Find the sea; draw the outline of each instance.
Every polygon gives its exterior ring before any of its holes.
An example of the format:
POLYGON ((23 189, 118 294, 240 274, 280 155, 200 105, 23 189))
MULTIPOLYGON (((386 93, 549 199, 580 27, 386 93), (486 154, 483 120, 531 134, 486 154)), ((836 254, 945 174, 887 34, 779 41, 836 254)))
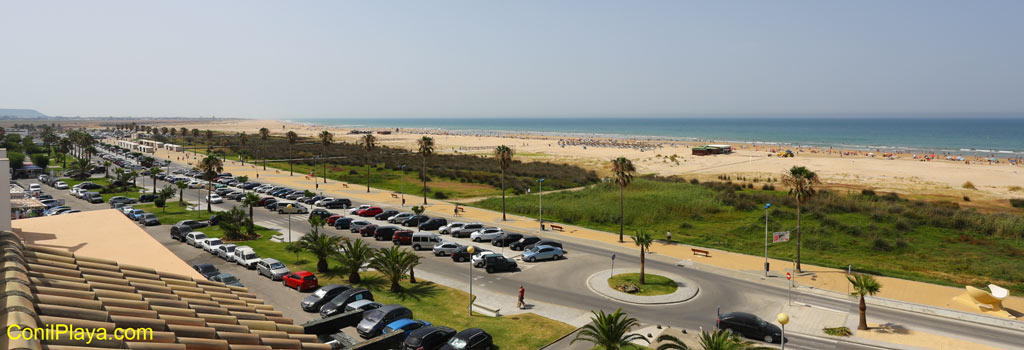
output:
POLYGON ((691 117, 681 118, 659 117, 616 118, 608 117, 584 118, 580 117, 540 118, 339 118, 293 119, 296 123, 352 128, 380 129, 385 128, 405 128, 447 130, 458 133, 491 135, 514 133, 531 133, 571 137, 598 137, 632 139, 649 139, 778 145, 784 147, 811 147, 861 150, 917 152, 987 156, 1002 158, 1024 157, 1024 116, 1017 118, 1010 117, 988 118, 912 117, 830 117, 826 118, 746 117, 691 117))

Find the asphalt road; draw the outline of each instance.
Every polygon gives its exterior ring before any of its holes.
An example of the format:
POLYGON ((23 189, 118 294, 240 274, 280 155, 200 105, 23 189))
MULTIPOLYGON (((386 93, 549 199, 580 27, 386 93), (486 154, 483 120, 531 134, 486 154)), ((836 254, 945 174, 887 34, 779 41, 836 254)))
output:
MULTIPOLYGON (((562 240, 568 254, 566 260, 531 263, 519 262, 521 271, 489 275, 481 271, 474 273, 474 286, 508 294, 511 298, 521 284, 527 289, 529 299, 580 309, 613 311, 618 307, 645 323, 670 325, 690 329, 714 327, 717 310, 751 312, 771 320, 779 307, 787 302, 787 289, 714 273, 700 269, 676 266, 677 261, 654 254, 648 257, 647 268, 655 270, 670 271, 690 279, 700 286, 701 292, 692 300, 674 305, 645 306, 614 301, 591 292, 586 286, 587 277, 608 268, 610 255, 616 253, 616 268, 639 268, 639 257, 635 251, 613 246, 562 240)), ((212 263, 227 272, 235 275, 288 316, 299 322, 314 318, 314 314, 305 313, 296 306, 305 294, 281 287, 279 282, 274 282, 194 248, 170 240, 168 226, 159 226, 146 229, 189 264, 212 263)), ((877 308, 870 308, 869 322, 888 322, 936 334, 952 335, 1003 348, 1020 347, 1024 333, 923 314, 877 308)), ((454 263, 449 257, 435 257, 428 251, 423 251, 423 264, 416 269, 458 280, 469 278, 467 263, 454 263)), ((873 348, 847 343, 837 343, 832 339, 789 333, 788 349, 869 349, 873 348)), ((814 306, 856 314, 856 302, 813 295, 797 295, 797 300, 814 306)), ((258 225, 284 230, 288 217, 257 207, 254 219, 258 225)), ((66 199, 74 208, 82 210, 107 209, 109 204, 90 204, 72 197, 65 191, 57 191, 44 186, 44 191, 66 199)), ((304 215, 293 215, 290 226, 295 239, 310 228, 304 215)), ((344 230, 327 229, 330 234, 354 238, 359 236, 344 230)), ((240 203, 227 200, 222 204, 212 205, 219 211, 240 203)), ((367 240, 373 247, 385 247, 392 243, 367 240)), ((187 190, 186 197, 195 200, 198 190, 187 190)), ((470 245, 468 240, 442 236, 447 239, 470 245)), ((493 248, 487 243, 476 243, 480 247, 493 248)), ((371 204, 353 200, 353 205, 371 204)), ((205 193, 201 191, 203 204, 205 209, 205 193)), ((147 177, 145 184, 152 187, 147 177)), ((339 213, 343 210, 330 210, 339 213)))

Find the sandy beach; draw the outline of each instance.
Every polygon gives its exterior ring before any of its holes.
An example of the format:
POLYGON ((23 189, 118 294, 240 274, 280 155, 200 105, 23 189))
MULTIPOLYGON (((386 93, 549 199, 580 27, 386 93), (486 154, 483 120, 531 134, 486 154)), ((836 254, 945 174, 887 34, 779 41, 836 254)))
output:
MULTIPOLYGON (((794 165, 806 166, 818 173, 827 187, 855 191, 865 189, 956 201, 964 205, 982 208, 1004 208, 1010 206, 1005 199, 1024 197, 1024 190, 1016 186, 1024 186, 1024 166, 1012 165, 1007 162, 991 163, 978 157, 964 155, 966 161, 945 160, 940 154, 933 160, 914 159, 913 153, 892 154, 890 158, 881 153, 837 149, 791 148, 796 157, 782 158, 774 154, 787 149, 772 146, 732 143, 736 151, 730 155, 692 156, 691 148, 704 143, 675 141, 615 140, 620 146, 606 146, 614 140, 594 138, 574 141, 572 145, 560 145, 558 141, 578 137, 532 134, 473 135, 441 130, 420 130, 390 129, 391 135, 377 135, 380 145, 414 149, 416 140, 425 135, 434 137, 438 153, 455 153, 489 155, 495 146, 508 145, 514 149, 517 160, 563 162, 595 170, 602 175, 608 175, 608 161, 620 156, 632 159, 639 173, 714 180, 725 174, 735 181, 764 183, 769 178, 777 179, 784 170, 794 165), (969 180, 977 189, 965 189, 961 186, 969 180), (964 196, 970 197, 970 202, 963 201, 964 196), (742 177, 747 181, 739 181, 735 177, 742 177)), ((282 135, 291 129, 302 136, 311 137, 325 129, 334 133, 336 142, 356 142, 360 135, 348 134, 351 129, 308 125, 271 120, 232 120, 178 123, 173 126, 225 132, 255 134, 265 126, 274 135, 282 135)))

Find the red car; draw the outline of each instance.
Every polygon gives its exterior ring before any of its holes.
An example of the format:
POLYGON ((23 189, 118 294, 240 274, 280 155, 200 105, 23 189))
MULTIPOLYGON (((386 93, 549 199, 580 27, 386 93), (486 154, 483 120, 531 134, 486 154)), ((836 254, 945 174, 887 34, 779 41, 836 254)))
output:
POLYGON ((413 231, 409 230, 399 230, 394 233, 392 241, 395 245, 410 245, 412 242, 413 231))
POLYGON ((340 218, 344 217, 343 216, 343 215, 334 214, 336 215, 332 215, 327 218, 327 226, 334 226, 336 221, 340 218))
POLYGON ((276 199, 273 197, 268 197, 270 196, 261 198, 257 204, 257 206, 264 206, 266 205, 268 200, 271 199, 276 199))
POLYGON ((373 224, 365 226, 359 230, 359 233, 361 237, 372 237, 374 234, 378 226, 376 225, 371 225, 373 224))
POLYGON ((302 291, 319 288, 318 280, 316 276, 310 272, 306 271, 300 271, 285 275, 282 279, 283 285, 290 288, 294 288, 297 290, 302 291))
POLYGON ((371 217, 384 212, 383 211, 382 208, 378 207, 369 207, 371 208, 364 209, 357 212, 357 215, 364 217, 371 217))

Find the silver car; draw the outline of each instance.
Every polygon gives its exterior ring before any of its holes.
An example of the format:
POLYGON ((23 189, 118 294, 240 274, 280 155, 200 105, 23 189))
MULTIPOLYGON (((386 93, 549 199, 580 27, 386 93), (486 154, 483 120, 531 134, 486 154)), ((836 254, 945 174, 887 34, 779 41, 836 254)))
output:
POLYGON ((387 222, 392 223, 400 223, 414 216, 416 214, 409 212, 403 212, 388 218, 387 222))
POLYGON ((258 273, 274 280, 278 280, 291 272, 284 264, 277 260, 272 258, 265 258, 258 263, 256 268, 258 273))
POLYGON ((554 260, 562 259, 564 257, 564 253, 562 249, 557 247, 547 246, 541 246, 535 247, 524 252, 522 256, 523 261, 530 262, 534 262, 540 260, 545 260, 549 259, 554 260))
POLYGON ((369 221, 363 220, 356 220, 351 222, 349 228, 351 233, 357 233, 364 227, 371 224, 369 221))
POLYGON ((453 222, 439 228, 439 233, 442 234, 449 234, 454 230, 460 229, 465 225, 468 223, 460 222, 453 222))
POLYGON ((236 248, 236 244, 223 244, 217 248, 217 256, 227 261, 232 262, 234 261, 234 251, 236 248))
POLYGON ((457 251, 460 247, 460 245, 454 242, 449 242, 445 241, 438 245, 435 245, 432 251, 435 256, 448 256, 457 251))
POLYGON ((452 236, 457 238, 464 237, 468 237, 474 232, 482 230, 486 227, 480 223, 469 223, 458 229, 453 229, 449 232, 452 236))

